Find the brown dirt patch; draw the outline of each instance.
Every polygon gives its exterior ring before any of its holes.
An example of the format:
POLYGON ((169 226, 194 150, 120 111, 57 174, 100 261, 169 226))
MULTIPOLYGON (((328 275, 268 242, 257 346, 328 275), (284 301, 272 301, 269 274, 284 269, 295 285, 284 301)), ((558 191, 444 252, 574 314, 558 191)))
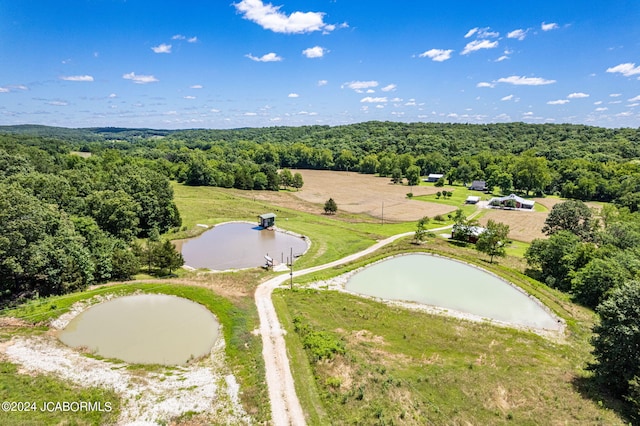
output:
POLYGON ((317 170, 295 170, 303 175, 304 185, 300 191, 292 193, 296 198, 306 203, 302 205, 313 205, 318 212, 329 198, 333 198, 336 202, 339 210, 351 213, 364 214, 377 218, 382 218, 382 206, 384 202, 384 219, 391 221, 413 221, 425 216, 432 217, 439 214, 446 214, 455 210, 455 207, 440 204, 411 200, 406 197, 407 192, 412 192, 415 196, 436 194, 438 188, 427 186, 416 186, 412 187, 391 184, 389 178, 361 174, 354 172, 322 171, 317 170))
POLYGON ((541 230, 547 217, 547 213, 545 212, 507 210, 491 209, 485 213, 479 221, 481 225, 486 225, 489 219, 509 225, 510 228, 509 237, 517 241, 530 242, 537 238, 546 238, 541 230))

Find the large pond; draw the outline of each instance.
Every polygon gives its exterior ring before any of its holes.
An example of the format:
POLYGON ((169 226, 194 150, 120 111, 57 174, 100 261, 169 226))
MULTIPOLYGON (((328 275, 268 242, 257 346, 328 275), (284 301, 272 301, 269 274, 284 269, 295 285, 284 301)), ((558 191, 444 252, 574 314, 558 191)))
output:
POLYGON ((286 262, 293 248, 293 256, 299 256, 307 250, 308 244, 306 240, 300 237, 273 230, 268 230, 252 224, 241 222, 235 222, 218 225, 195 238, 184 240, 178 244, 185 261, 185 265, 195 268, 206 268, 216 270, 239 269, 261 266, 265 264, 265 258, 267 254, 277 262, 286 262))
POLYGON ((131 363, 175 365, 184 364, 191 359, 207 355, 218 337, 218 323, 214 315, 203 306, 189 300, 173 296, 152 294, 144 294, 117 298, 91 307, 70 321, 66 328, 60 332, 59 339, 68 346, 87 349, 91 352, 106 358, 115 358, 131 363))
POLYGON ((345 288, 350 291, 385 299, 416 302, 439 307, 511 324, 539 329, 558 330, 561 325, 538 301, 494 275, 472 266, 449 259, 430 255, 413 254, 395 257, 370 266, 353 275, 346 284, 345 288))

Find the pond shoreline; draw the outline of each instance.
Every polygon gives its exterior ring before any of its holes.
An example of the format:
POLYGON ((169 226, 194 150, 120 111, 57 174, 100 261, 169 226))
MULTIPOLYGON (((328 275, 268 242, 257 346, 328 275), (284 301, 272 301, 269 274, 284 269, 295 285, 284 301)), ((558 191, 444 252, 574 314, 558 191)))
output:
POLYGON ((480 322, 527 331, 552 339, 561 339, 565 336, 566 322, 556 314, 547 306, 538 299, 513 283, 494 273, 471 263, 433 253, 403 253, 389 256, 329 279, 313 282, 304 286, 320 290, 333 290, 364 298, 381 302, 391 306, 396 306, 426 312, 431 314, 442 315, 475 322, 480 322), (541 308, 556 321, 557 327, 552 329, 546 328, 541 328, 488 318, 471 313, 415 301, 396 300, 363 294, 346 289, 346 285, 351 277, 367 268, 391 259, 410 255, 432 256, 460 263, 472 267, 499 279, 527 297, 541 308))

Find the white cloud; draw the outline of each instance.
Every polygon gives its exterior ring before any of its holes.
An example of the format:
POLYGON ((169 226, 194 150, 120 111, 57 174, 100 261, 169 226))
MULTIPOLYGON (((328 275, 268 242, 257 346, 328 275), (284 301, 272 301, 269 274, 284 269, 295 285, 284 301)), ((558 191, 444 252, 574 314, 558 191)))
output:
POLYGON ((361 90, 368 89, 374 87, 376 87, 380 84, 376 81, 351 81, 353 82, 344 83, 341 87, 341 88, 345 88, 346 87, 358 91, 356 90, 361 90))
POLYGON ((476 34, 479 28, 478 27, 470 29, 465 35, 464 38, 469 38, 476 34))
POLYGON ((74 76, 63 76, 59 78, 66 81, 83 82, 93 82, 94 80, 93 76, 87 75, 78 75, 74 76))
POLYGON ((513 99, 514 97, 515 96, 511 94, 511 95, 506 96, 502 98, 501 97, 501 101, 509 101, 513 99))
POLYGON ((188 95, 183 97, 185 98, 183 99, 187 99, 192 100, 197 98, 194 96, 188 95))
POLYGON ((570 102, 570 101, 566 99, 562 99, 560 100, 548 101, 547 104, 552 105, 563 105, 570 102))
POLYGON ((600 101, 596 101, 595 103, 594 101, 594 105, 600 105, 604 102, 600 101))
POLYGON ((169 44, 165 44, 163 43, 159 45, 150 48, 156 53, 171 53, 171 48, 173 47, 169 44))
POLYGON ((114 93, 112 93, 107 97, 110 98, 115 98, 118 96, 114 93))
POLYGON ((490 30, 490 27, 481 28, 477 27, 471 29, 465 34, 464 38, 469 38, 475 35, 478 38, 494 38, 499 36, 499 32, 495 32, 490 30))
POLYGON ((288 93, 288 98, 298 98, 299 96, 299 94, 295 93, 290 93, 289 95, 288 93))
POLYGON ((68 102, 64 101, 51 101, 49 102, 46 103, 53 106, 67 106, 68 104, 68 102))
POLYGON ((609 109, 606 107, 598 107, 600 108, 596 108, 595 111, 601 112, 606 111, 609 109))
POLYGON ((194 37, 190 37, 187 41, 189 43, 196 43, 198 40, 197 36, 192 36, 194 37))
POLYGON ((361 103, 384 103, 388 102, 388 101, 387 97, 366 97, 360 100, 361 103))
POLYGON ((460 54, 464 55, 478 50, 495 48, 499 45, 498 41, 480 40, 475 40, 468 43, 460 54))
POLYGON ((418 55, 422 58, 427 57, 437 62, 442 62, 447 60, 451 58, 451 53, 454 51, 450 49, 447 50, 441 49, 431 49, 418 55))
POLYGON ((185 36, 180 34, 177 34, 172 37, 173 40, 185 40, 186 38, 185 36))
POLYGON ((624 63, 616 66, 608 68, 605 72, 612 73, 620 73, 625 76, 628 77, 640 74, 640 66, 636 67, 635 63, 624 63))
POLYGON ((275 53, 271 52, 264 55, 260 57, 256 57, 251 54, 244 55, 248 58, 254 61, 259 62, 275 62, 282 61, 283 58, 279 56, 275 53))
POLYGON ((516 85, 527 85, 532 86, 545 85, 552 84, 556 82, 555 80, 547 80, 542 78, 536 77, 509 76, 511 77, 501 78, 496 81, 502 83, 506 83, 516 85))
POLYGON ((623 95, 619 93, 614 93, 609 95, 611 97, 619 97, 623 95))
POLYGON ((308 48, 302 51, 303 55, 307 57, 308 58, 319 58, 323 57, 326 51, 327 50, 322 47, 318 46, 313 46, 315 47, 308 48))
POLYGON ((630 102, 639 102, 640 100, 640 95, 638 96, 637 96, 628 100, 630 102))
POLYGON ((380 89, 381 91, 386 92, 392 91, 396 89, 397 87, 398 86, 394 84, 390 84, 380 89))
POLYGON ((256 23, 265 29, 278 33, 305 33, 324 30, 325 31, 332 31, 336 26, 324 24, 324 13, 320 12, 294 12, 288 15, 280 11, 281 6, 275 6, 271 4, 265 4, 260 0, 243 0, 234 4, 238 11, 242 13, 246 19, 256 23))
POLYGON ((319 80, 317 83, 318 86, 323 87, 321 86, 326 86, 328 83, 328 81, 326 80, 319 80))
POLYGON ((133 72, 127 74, 125 74, 121 77, 128 80, 132 80, 134 83, 139 84, 145 84, 149 83, 158 82, 159 80, 152 75, 137 75, 133 72))
POLYGON ((9 89, 4 87, 0 87, 0 93, 9 93, 10 91, 9 89))
MULTIPOLYGON (((372 94, 375 93, 375 90, 371 89, 367 89, 369 90, 366 90, 366 93, 372 94)), ((360 93, 362 93, 362 91, 357 91, 360 93)))
POLYGON ((247 116, 257 116, 257 113, 253 112, 246 112, 242 115, 247 116))
POLYGON ((507 34, 507 38, 513 38, 517 39, 521 41, 525 39, 527 34, 527 30, 519 29, 517 29, 512 31, 507 34))
POLYGON ((508 57, 510 56, 504 55, 500 57, 495 60, 495 62, 501 62, 510 58, 508 57))
POLYGON ((568 99, 575 99, 586 98, 590 96, 590 95, 585 93, 579 92, 575 92, 577 93, 572 93, 568 95, 568 99))
POLYGON ((214 113, 218 113, 221 111, 218 109, 211 109, 210 112, 214 113))
POLYGON ((558 24, 556 23, 548 23, 543 22, 541 25, 541 29, 544 31, 548 31, 553 30, 559 28, 558 24))
POLYGON ((196 84, 198 85, 193 85, 189 87, 192 89, 202 89, 203 87, 202 85, 196 84))
POLYGON ((495 86, 495 84, 487 82, 479 82, 476 86, 476 87, 481 88, 494 88, 495 86))

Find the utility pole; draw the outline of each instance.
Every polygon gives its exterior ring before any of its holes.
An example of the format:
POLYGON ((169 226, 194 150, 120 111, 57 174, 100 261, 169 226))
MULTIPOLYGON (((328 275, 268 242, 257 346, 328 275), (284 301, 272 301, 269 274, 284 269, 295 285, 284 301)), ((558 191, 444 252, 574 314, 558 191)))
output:
POLYGON ((293 285, 293 250, 291 246, 290 263, 290 288, 292 291, 293 285))

